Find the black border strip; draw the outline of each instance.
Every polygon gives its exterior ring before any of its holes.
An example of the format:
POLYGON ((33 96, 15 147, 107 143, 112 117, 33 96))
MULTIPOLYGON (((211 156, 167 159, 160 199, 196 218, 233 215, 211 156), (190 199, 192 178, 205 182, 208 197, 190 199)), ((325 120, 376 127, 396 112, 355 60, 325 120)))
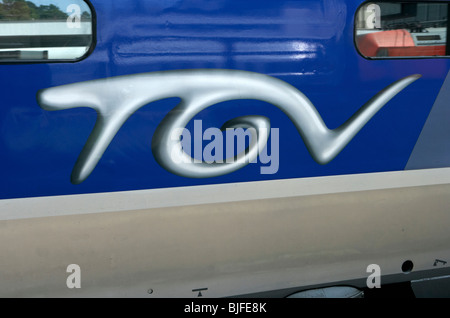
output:
POLYGON ((89 34, 78 34, 76 35, 59 35, 37 36, 10 36, 0 37, 0 49, 6 49, 11 50, 25 48, 34 48, 38 49, 40 48, 63 47, 91 47, 91 42, 92 36, 89 34))

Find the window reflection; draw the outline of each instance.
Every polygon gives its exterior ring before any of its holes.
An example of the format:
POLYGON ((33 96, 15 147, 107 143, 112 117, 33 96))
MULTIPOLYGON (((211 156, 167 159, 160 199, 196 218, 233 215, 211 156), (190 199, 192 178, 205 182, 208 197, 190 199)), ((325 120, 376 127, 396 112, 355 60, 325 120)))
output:
POLYGON ((391 57, 412 57, 443 56, 447 55, 448 6, 446 3, 440 3, 384 2, 373 2, 364 4, 359 10, 356 19, 356 42, 358 49, 363 56, 370 57, 384 58, 391 57))
POLYGON ((92 13, 89 6, 83 0, 72 0, 68 1, 38 0, 29 1, 23 0, 0 0, 0 62, 46 61, 59 60, 78 60, 88 53, 93 41, 92 30, 92 13))

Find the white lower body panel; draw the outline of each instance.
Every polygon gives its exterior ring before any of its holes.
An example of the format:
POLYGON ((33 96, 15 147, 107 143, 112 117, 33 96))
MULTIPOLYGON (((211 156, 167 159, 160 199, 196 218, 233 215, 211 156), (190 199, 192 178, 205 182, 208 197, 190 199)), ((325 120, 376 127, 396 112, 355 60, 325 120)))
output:
POLYGON ((368 277, 367 267, 372 264, 379 264, 382 276, 402 274, 402 264, 409 259, 414 265, 412 273, 448 267, 449 263, 434 264, 436 260, 450 261, 450 169, 424 170, 274 181, 88 195, 10 200, 0 201, 0 297, 197 297, 201 288, 202 297, 221 297, 324 284, 368 277), (70 264, 79 264, 81 288, 69 289, 65 283, 70 274, 66 270, 70 264))

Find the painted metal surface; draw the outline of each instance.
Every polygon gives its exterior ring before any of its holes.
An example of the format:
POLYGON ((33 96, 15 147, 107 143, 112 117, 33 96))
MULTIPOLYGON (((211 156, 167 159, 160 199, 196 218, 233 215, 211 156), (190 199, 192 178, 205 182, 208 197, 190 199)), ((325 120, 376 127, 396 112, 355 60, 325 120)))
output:
POLYGON ((270 120, 260 116, 249 116, 233 118, 222 126, 222 130, 232 127, 256 130, 247 153, 241 153, 242 157, 226 162, 197 162, 184 151, 181 140, 182 131, 194 117, 202 111, 218 103, 246 99, 263 101, 276 106, 285 113, 295 126, 303 139, 309 152, 317 163, 326 164, 333 160, 354 137, 381 108, 405 88, 422 76, 412 75, 395 82, 381 91, 362 107, 342 125, 333 130, 328 129, 314 106, 306 96, 286 83, 260 74, 240 71, 220 70, 187 70, 185 71, 159 72, 72 84, 44 90, 38 93, 38 102, 44 110, 65 110, 83 105, 97 111, 98 119, 89 139, 83 149, 72 174, 72 182, 78 184, 84 181, 92 172, 112 140, 128 119, 140 108, 155 101, 172 97, 181 97, 181 103, 169 112, 156 129, 152 141, 153 154, 160 165, 178 176, 190 178, 210 178, 225 175, 241 169, 256 159, 261 151, 266 147, 269 136, 270 120))
POLYGON ((367 264, 380 264, 384 275, 403 275, 395 280, 428 279, 437 270, 449 269, 435 260, 449 261, 449 192, 450 176, 448 110, 450 60, 445 58, 367 60, 354 47, 354 19, 361 0, 236 1, 178 0, 119 1, 91 0, 96 12, 96 49, 86 58, 75 63, 0 64, 0 239, 0 296, 80 296, 196 297, 195 289, 207 287, 204 296, 219 297, 287 289, 293 292, 307 286, 367 278, 367 264), (224 168, 206 163, 182 166, 170 164, 169 151, 180 144, 168 137, 169 128, 186 128, 195 133, 195 120, 201 120, 204 127, 255 127, 260 144, 251 146, 258 150, 267 143, 270 153, 274 134, 264 134, 264 129, 275 128, 279 130, 279 164, 275 174, 262 174, 262 164, 242 164, 224 168), (81 265, 83 289, 71 290, 66 285, 68 264, 81 265), (414 261, 414 271, 406 276, 400 268, 406 259, 414 261))
MULTIPOLYGON (((89 57, 77 63, 15 65, 0 65, 2 75, 0 121, 2 129, 0 148, 0 199, 153 189, 186 186, 404 170, 449 68, 448 59, 366 60, 355 49, 353 35, 354 15, 361 1, 247 1, 243 3, 235 1, 122 1, 118 3, 93 0, 97 18, 97 41, 95 49, 89 57), (413 74, 420 74, 421 78, 403 90, 378 112, 333 161, 323 166, 313 160, 298 134, 297 127, 284 112, 263 100, 256 100, 251 96, 236 100, 219 99, 217 104, 201 111, 194 118, 219 129, 229 119, 256 114, 268 118, 272 128, 279 128, 279 170, 273 174, 261 174, 259 165, 249 165, 230 174, 194 179, 170 172, 159 165, 152 152, 152 139, 160 122, 179 101, 178 96, 171 96, 126 115, 130 117, 113 138, 102 156, 94 156, 98 163, 89 178, 80 184, 71 184, 71 171, 96 122, 97 114, 85 104, 80 108, 51 113, 39 107, 36 93, 49 88, 95 80, 103 81, 107 92, 109 83, 116 102, 129 98, 130 91, 114 89, 115 77, 153 72, 182 71, 189 69, 215 69, 257 73, 275 78, 303 93, 315 107, 325 126, 332 130, 340 126, 374 96, 390 84, 413 74)), ((68 95, 65 103, 71 104, 81 97, 68 95)), ((91 96, 86 93, 82 98, 87 102, 91 96)), ((192 130, 192 120, 186 127, 192 130)))
MULTIPOLYGON (((54 207, 56 216, 5 221, 1 222, 0 240, 9 244, 0 244, 1 261, 0 297, 133 297, 152 298, 169 297, 198 298, 198 289, 207 288, 202 297, 224 297, 284 289, 301 290, 309 286, 324 284, 329 286, 340 285, 342 281, 357 279, 362 280, 356 287, 365 287, 368 264, 378 264, 382 270, 381 284, 389 282, 385 276, 400 274, 394 282, 433 277, 433 271, 446 270, 448 275, 449 265, 433 266, 436 259, 449 260, 450 218, 448 211, 450 184, 361 191, 349 191, 328 194, 269 198, 272 192, 259 191, 260 195, 266 194, 269 199, 254 199, 248 200, 154 208, 108 213, 79 214, 60 217, 55 206, 60 201, 68 205, 69 201, 51 198, 47 206, 54 207), (69 274, 65 271, 70 263, 81 266, 81 289, 70 289, 65 285, 69 274), (402 273, 401 267, 405 260, 414 261, 414 271, 407 275, 402 273)), ((290 183, 287 179, 277 187, 287 192, 292 186, 312 188, 300 180, 290 183)), ((334 184, 343 188, 354 186, 355 182, 343 179, 334 184)), ((33 198, 28 207, 33 208, 34 202, 45 206, 46 198, 33 198)), ((127 192, 120 204, 133 199, 132 193, 127 192)), ((153 189, 147 199, 152 201, 159 192, 153 189)), ((317 180, 320 191, 327 180, 317 180)), ((232 198, 233 186, 227 188, 228 198, 232 198)), ((174 192, 169 202, 177 201, 178 194, 174 192)), ((202 196, 209 196, 214 192, 209 188, 202 196)), ((96 203, 109 202, 107 195, 96 203)), ((190 188, 191 196, 202 195, 190 188)), ((373 185, 373 179, 369 176, 368 184, 373 185)), ((89 199, 85 195, 77 201, 89 199)), ((86 210, 84 201, 80 209, 86 210)))

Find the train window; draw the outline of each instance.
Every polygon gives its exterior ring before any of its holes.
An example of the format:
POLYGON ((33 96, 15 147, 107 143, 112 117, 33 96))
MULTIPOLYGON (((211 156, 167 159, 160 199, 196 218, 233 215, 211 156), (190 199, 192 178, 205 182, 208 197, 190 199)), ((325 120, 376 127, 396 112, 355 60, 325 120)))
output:
POLYGON ((93 31, 93 11, 88 3, 82 0, 72 0, 68 1, 56 0, 0 0, 0 63, 10 62, 14 63, 33 62, 74 61, 82 59, 90 52, 94 42, 93 31))
POLYGON ((447 3, 439 2, 418 2, 367 2, 358 9, 355 22, 355 43, 360 54, 367 58, 401 58, 424 57, 440 57, 450 55, 449 47, 447 39, 448 27, 448 17, 449 7, 447 3))

